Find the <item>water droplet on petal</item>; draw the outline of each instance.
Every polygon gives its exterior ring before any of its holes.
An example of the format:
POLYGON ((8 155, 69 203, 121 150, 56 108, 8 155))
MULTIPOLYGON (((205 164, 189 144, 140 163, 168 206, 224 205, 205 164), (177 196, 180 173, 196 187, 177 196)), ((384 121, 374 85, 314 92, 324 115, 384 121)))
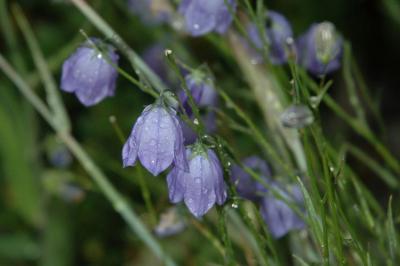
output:
POLYGON ((193 25, 193 28, 197 30, 200 28, 199 23, 198 25, 197 23, 193 25))

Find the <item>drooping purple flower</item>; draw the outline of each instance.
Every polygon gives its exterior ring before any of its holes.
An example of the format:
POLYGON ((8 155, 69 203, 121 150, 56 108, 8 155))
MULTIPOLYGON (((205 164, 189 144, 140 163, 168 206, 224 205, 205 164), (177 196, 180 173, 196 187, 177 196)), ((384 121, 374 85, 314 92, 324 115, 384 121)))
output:
POLYGON ((317 76, 331 73, 340 67, 342 51, 343 41, 341 37, 337 32, 334 25, 329 22, 321 22, 323 23, 312 24, 308 31, 298 38, 297 42, 298 60, 299 64, 304 67, 313 74, 317 76))
MULTIPOLYGON (((206 77, 201 71, 196 71, 191 74, 185 75, 185 80, 187 87, 190 91, 194 101, 199 108, 211 106, 214 107, 218 104, 218 96, 217 92, 214 87, 212 79, 210 77, 206 77)), ((188 97, 183 89, 179 95, 181 101, 189 113, 191 112, 188 102, 188 97)))
POLYGON ((82 104, 86 106, 91 106, 96 104, 109 96, 113 96, 115 92, 117 75, 117 71, 115 67, 118 63, 119 57, 116 53, 114 48, 110 45, 101 44, 98 39, 93 39, 90 41, 86 42, 80 47, 65 61, 62 68, 61 89, 67 92, 74 93, 82 104), (93 47, 93 43, 98 44, 101 50, 104 45, 105 48, 105 54, 101 53, 93 47), (107 56, 109 58, 103 58, 107 56))
MULTIPOLYGON (((217 106, 218 102, 218 96, 217 92, 214 87, 213 80, 198 69, 190 74, 185 75, 185 81, 188 88, 193 98, 194 102, 201 112, 201 118, 203 123, 205 127, 206 132, 209 134, 213 133, 216 129, 216 115, 214 111, 207 109, 207 107, 213 107, 217 106)), ((189 125, 182 121, 183 132, 185 140, 185 144, 190 144, 194 143, 197 138, 196 134, 189 125)), ((185 111, 189 116, 189 118, 194 119, 194 115, 189 103, 189 98, 186 94, 184 90, 181 90, 178 95, 181 102, 185 111)))
MULTIPOLYGON (((265 187, 254 179, 250 174, 244 171, 244 169, 237 165, 233 165, 232 168, 231 177, 232 181, 235 185, 238 195, 244 198, 254 201, 258 201, 261 197, 261 193, 266 191, 265 187)), ((267 183, 271 175, 270 170, 266 162, 260 158, 256 156, 251 156, 243 160, 243 164, 247 167, 250 168, 255 172, 267 183)))
MULTIPOLYGON (((291 207, 287 205, 287 203, 282 200, 275 197, 271 191, 268 191, 266 196, 262 199, 260 211, 263 218, 267 225, 269 230, 274 238, 278 238, 282 237, 292 230, 301 229, 305 227, 305 223, 291 207)), ((283 198, 292 203, 301 207, 303 204, 303 197, 300 188, 296 185, 289 186, 288 189, 283 189, 282 186, 275 182, 271 182, 270 184, 273 189, 283 198)))
POLYGON ((173 163, 178 168, 184 171, 188 169, 186 157, 185 158, 184 141, 182 131, 176 112, 171 108, 163 106, 162 104, 156 103, 157 104, 147 106, 137 120, 127 141, 124 146, 122 151, 123 165, 125 167, 134 165, 138 157, 144 167, 155 176, 156 176, 167 168, 173 163))
MULTIPOLYGON (((265 29, 265 40, 261 38, 259 30, 255 24, 249 24, 247 28, 249 37, 253 43, 258 49, 262 49, 265 41, 269 48, 269 52, 270 60, 272 64, 282 64, 286 62, 288 58, 289 52, 287 41, 294 36, 293 34, 291 26, 287 19, 281 14, 277 12, 269 10, 266 14, 267 17, 267 21, 265 29)), ((257 61, 261 61, 261 56, 258 54, 257 61)))
POLYGON ((236 7, 236 0, 228 0, 229 7, 225 4, 225 0, 183 0, 180 5, 179 12, 184 15, 185 21, 185 25, 188 32, 193 36, 200 36, 208 33, 214 31, 221 34, 225 33, 229 27, 233 19, 231 11, 235 11, 236 7))
POLYGON ((190 211, 194 216, 199 217, 203 216, 215 203, 222 205, 225 201, 227 197, 227 193, 226 186, 223 179, 223 172, 220 161, 214 152, 210 149, 205 150, 200 144, 196 144, 191 148, 187 148, 186 155, 189 162, 189 172, 182 171, 180 168, 174 167, 168 175, 167 180, 169 192, 169 198, 172 203, 177 203, 183 200, 190 211))
POLYGON ((172 13, 172 8, 166 0, 128 0, 128 6, 132 13, 139 16, 144 23, 149 24, 157 24, 169 21, 171 17, 172 13))

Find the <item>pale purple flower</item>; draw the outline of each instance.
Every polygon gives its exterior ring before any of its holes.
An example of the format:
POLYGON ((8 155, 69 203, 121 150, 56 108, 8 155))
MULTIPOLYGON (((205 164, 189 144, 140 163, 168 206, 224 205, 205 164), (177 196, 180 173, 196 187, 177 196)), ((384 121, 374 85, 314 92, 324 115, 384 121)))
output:
MULTIPOLYGON (((237 165, 232 165, 231 178, 236 188, 238 195, 244 198, 254 201, 258 201, 261 197, 261 193, 266 191, 265 187, 254 179, 250 174, 244 171, 241 167, 237 165)), ((243 160, 243 165, 251 169, 255 172, 267 183, 271 175, 270 169, 265 161, 260 158, 256 156, 250 156, 243 160)))
POLYGON ((117 75, 117 71, 115 67, 118 63, 119 57, 112 46, 101 44, 99 40, 93 39, 90 42, 86 42, 75 51, 64 63, 62 68, 61 89, 67 92, 74 93, 82 104, 86 106, 91 106, 96 104, 109 96, 113 96, 115 92, 117 75), (104 45, 106 51, 103 55, 92 46, 93 41, 97 45, 98 43, 101 50, 104 45), (108 59, 112 64, 107 61, 108 59), (108 57, 107 59, 103 57, 108 57))
POLYGON ((188 169, 186 157, 185 158, 184 141, 182 131, 176 112, 171 108, 163 106, 162 104, 156 103, 156 104, 147 106, 137 120, 128 139, 123 148, 122 155, 124 167, 133 166, 138 157, 144 167, 155 176, 156 176, 174 163, 175 167, 182 169, 184 171, 188 169))
MULTIPOLYGON (((193 98, 194 102, 201 112, 201 119, 205 127, 206 133, 211 134, 216 130, 216 115, 214 111, 207 109, 207 107, 216 107, 218 103, 218 96, 217 92, 214 87, 213 80, 200 71, 195 71, 185 76, 185 81, 188 88, 193 98)), ((182 121, 183 132, 185 140, 185 144, 192 144, 197 139, 197 135, 192 129, 189 125, 182 121)), ((191 119, 194 119, 193 111, 189 104, 189 99, 184 90, 181 90, 178 95, 184 109, 191 119)))
POLYGON ((232 15, 229 10, 235 11, 236 7, 236 0, 229 0, 227 1, 230 7, 229 9, 224 0, 183 0, 180 5, 179 12, 184 15, 186 30, 193 36, 200 36, 208 33, 214 31, 221 34, 225 33, 229 27, 233 19, 232 15))
MULTIPOLYGON (((263 218, 267 225, 270 232, 274 238, 279 238, 285 235, 289 232, 293 230, 299 229, 303 229, 305 225, 304 221, 300 218, 296 212, 282 200, 275 197, 271 191, 268 191, 267 195, 262 199, 260 211, 263 218)), ((282 186, 275 182, 271 182, 270 184, 273 189, 286 200, 298 206, 302 207, 304 200, 299 186, 295 185, 290 186, 286 189, 283 189, 282 186)))
POLYGON ((176 203, 184 201, 190 212, 196 217, 200 217, 210 210, 215 203, 222 205, 225 201, 227 197, 227 191, 223 176, 223 172, 220 161, 214 152, 210 149, 205 150, 200 144, 196 144, 191 148, 187 148, 186 155, 189 162, 189 172, 186 172, 179 168, 174 167, 168 175, 167 180, 169 192, 169 198, 172 203, 176 203))
POLYGON ((343 40, 336 30, 333 24, 329 22, 324 22, 316 24, 312 24, 308 31, 298 38, 297 42, 298 60, 299 64, 304 67, 313 74, 317 76, 321 75, 328 74, 340 68, 343 45, 343 40))
MULTIPOLYGON (((260 37, 260 32, 255 24, 249 24, 247 28, 249 37, 253 43, 258 49, 262 49, 265 41, 269 48, 269 52, 270 60, 272 64, 282 64, 286 62, 288 58, 290 51, 288 45, 288 40, 293 38, 293 34, 291 26, 287 19, 281 14, 277 12, 269 10, 266 15, 267 15, 267 21, 265 29, 265 33, 266 35, 264 40, 260 37)), ((260 54, 258 59, 257 57, 257 61, 261 60, 260 54)))

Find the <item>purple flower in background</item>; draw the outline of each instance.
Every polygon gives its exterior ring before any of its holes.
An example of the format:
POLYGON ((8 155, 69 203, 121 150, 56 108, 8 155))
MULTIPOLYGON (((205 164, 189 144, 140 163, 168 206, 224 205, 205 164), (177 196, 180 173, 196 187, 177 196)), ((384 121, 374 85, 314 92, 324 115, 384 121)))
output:
POLYGON ((93 39, 90 41, 86 42, 73 54, 65 61, 62 68, 61 89, 66 92, 75 93, 81 103, 86 106, 91 106, 96 104, 108 96, 113 96, 116 88, 117 71, 112 64, 117 65, 119 57, 112 46, 101 44, 98 39, 93 39), (100 49, 104 48, 106 54, 99 53, 93 46, 93 42, 99 45, 100 49), (107 59, 103 58, 107 55, 107 59), (111 65, 107 60, 111 61, 111 65))
POLYGON ((235 11, 236 7, 236 0, 227 0, 230 8, 225 4, 225 0, 183 0, 179 7, 179 12, 184 15, 185 21, 185 25, 188 32, 193 36, 200 36, 208 33, 213 31, 217 32, 221 34, 225 33, 229 27, 233 19, 232 15, 229 10, 235 11))
MULTIPOLYGON (((237 165, 232 166, 231 178, 233 183, 234 183, 239 196, 253 201, 257 201, 262 197, 259 194, 266 191, 266 188, 261 184, 252 178, 250 174, 246 172, 240 167, 237 165)), ((271 176, 270 170, 266 162, 260 158, 256 156, 252 156, 243 160, 243 164, 254 171, 259 174, 261 178, 267 182, 271 176)))
POLYGON ((145 63, 164 81, 168 81, 168 70, 166 62, 164 59, 165 58, 164 54, 165 48, 162 44, 156 43, 145 50, 142 54, 142 58, 145 63))
POLYGON ((172 203, 177 203, 183 200, 190 211, 194 216, 199 217, 203 216, 215 203, 222 205, 225 201, 227 197, 226 185, 225 185, 223 177, 223 172, 220 161, 214 152, 209 149, 205 150, 200 144, 195 144, 193 147, 186 150, 186 155, 189 162, 189 172, 185 172, 180 168, 174 167, 168 175, 167 180, 169 192, 169 198, 172 203))
POLYGON ((173 163, 176 167, 180 168, 184 171, 188 169, 186 157, 185 158, 184 141, 181 126, 175 111, 171 108, 162 106, 164 105, 158 103, 147 106, 137 120, 128 139, 123 148, 122 155, 124 168, 125 167, 134 165, 138 157, 144 167, 155 176, 166 169, 173 163))
MULTIPOLYGON (((213 133, 216 129, 216 116, 215 112, 211 110, 207 110, 207 107, 213 107, 217 106, 218 102, 218 96, 217 92, 214 87, 213 80, 205 75, 201 70, 194 70, 191 74, 187 74, 185 77, 186 84, 191 93, 192 96, 195 103, 201 112, 201 117, 207 133, 209 134, 213 133)), ((196 134, 186 123, 182 121, 183 132, 185 140, 185 144, 192 144, 197 138, 196 134)), ((195 119, 191 108, 189 104, 189 99, 184 90, 181 90, 178 95, 184 109, 191 119, 195 119)))
POLYGON ((297 41, 298 60, 299 64, 303 66, 313 74, 317 76, 320 75, 328 74, 340 68, 342 51, 343 41, 339 34, 337 33, 334 25, 329 22, 321 22, 323 23, 313 24, 306 33, 299 37, 297 41))
POLYGON ((156 24, 169 21, 172 13, 172 9, 170 5, 167 0, 128 0, 128 6, 132 13, 139 16, 144 23, 149 24, 156 24))
MULTIPOLYGON (((305 227, 304 221, 282 200, 276 198, 270 190, 262 200, 261 205, 261 214, 269 229, 273 237, 278 238, 282 237, 292 230, 301 229, 305 227)), ((275 182, 269 184, 274 188, 274 190, 278 193, 284 198, 288 201, 301 207, 303 203, 303 197, 301 191, 299 187, 295 185, 290 186, 289 188, 285 190, 279 185, 275 182)))
MULTIPOLYGON (((201 71, 195 71, 185 76, 185 81, 188 89, 189 89, 195 103, 199 108, 206 107, 210 106, 213 107, 217 106, 218 100, 218 95, 214 87, 212 79, 210 77, 206 77, 201 71)), ((183 106, 188 114, 191 115, 192 111, 189 104, 189 100, 184 90, 181 90, 178 96, 183 106)))
MULTIPOLYGON (((292 38, 293 34, 291 26, 287 19, 284 16, 277 12, 269 10, 266 15, 267 15, 267 21, 265 31, 266 36, 265 37, 266 44, 269 46, 269 51, 270 59, 272 64, 282 64, 286 62, 289 54, 288 39, 292 38)), ((248 25, 248 31, 249 37, 255 46, 259 49, 263 49, 263 41, 260 36, 260 33, 256 25, 252 23, 248 25)), ((257 60, 257 61, 261 61, 261 57, 259 54, 257 60)))

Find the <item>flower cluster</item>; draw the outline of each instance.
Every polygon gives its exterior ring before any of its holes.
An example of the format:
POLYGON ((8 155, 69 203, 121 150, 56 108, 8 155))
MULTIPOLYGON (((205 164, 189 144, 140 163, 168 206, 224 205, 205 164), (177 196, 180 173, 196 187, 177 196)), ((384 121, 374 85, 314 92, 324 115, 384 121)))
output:
MULTIPOLYGON (((269 59, 272 64, 279 65, 287 62, 291 53, 297 55, 297 62, 313 74, 317 76, 331 73, 339 68, 342 51, 342 39, 335 29, 334 25, 329 22, 324 22, 314 24, 294 42, 293 32, 289 22, 283 15, 275 11, 269 10, 266 14, 266 21, 264 29, 259 29, 255 24, 250 23, 247 27, 249 38, 254 47, 260 50, 267 45, 269 52, 269 59), (264 38, 259 32, 265 32, 264 38)), ((253 59, 257 62, 262 61, 262 57, 258 52, 253 59)))
POLYGON ((252 156, 243 160, 243 165, 249 168, 256 173, 260 177, 259 183, 240 167, 236 165, 232 167, 232 180, 235 185, 238 195, 242 197, 250 200, 260 205, 260 211, 263 218, 267 225, 270 232, 275 238, 279 238, 285 235, 292 230, 301 229, 305 226, 304 222, 287 203, 290 202, 302 209, 303 202, 303 198, 299 187, 295 185, 284 186, 284 185, 271 179, 271 173, 265 161, 256 156, 252 156), (279 199, 276 195, 280 195, 279 199))

